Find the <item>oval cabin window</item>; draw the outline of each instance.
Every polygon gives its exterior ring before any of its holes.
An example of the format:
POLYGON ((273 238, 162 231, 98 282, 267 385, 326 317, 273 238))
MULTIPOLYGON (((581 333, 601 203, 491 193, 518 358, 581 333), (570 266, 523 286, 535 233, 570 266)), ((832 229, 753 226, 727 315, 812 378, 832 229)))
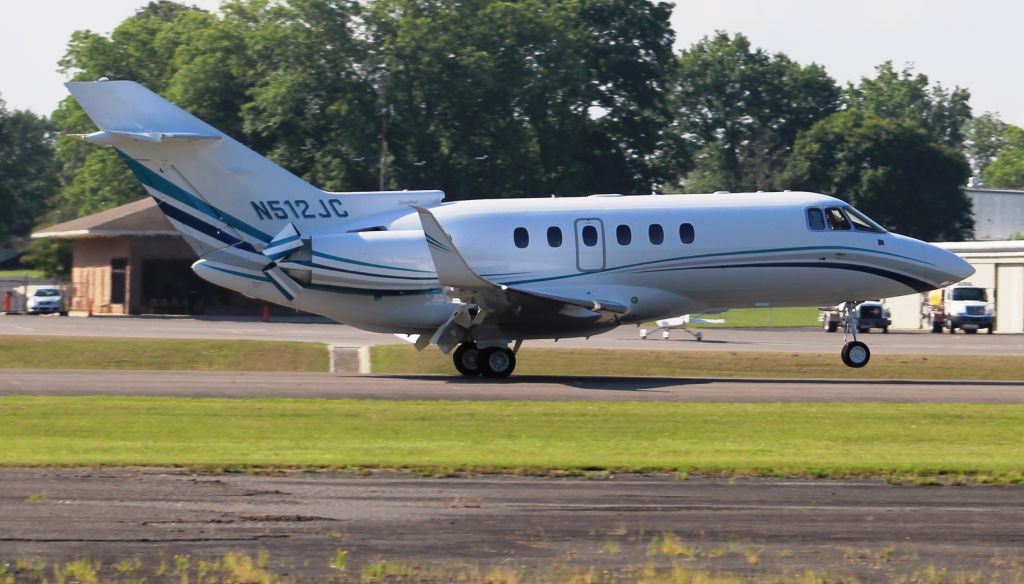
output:
POLYGON ((522 227, 517 227, 514 231, 514 240, 516 247, 521 248, 526 248, 529 243, 529 234, 526 228, 522 227))
POLYGON ((631 243, 631 228, 627 225, 619 225, 616 230, 616 234, 619 245, 626 246, 631 243))
POLYGON ((586 225, 581 231, 582 239, 585 246, 592 247, 597 244, 598 236, 597 229, 592 225, 586 225))
POLYGON ((547 238, 548 242, 551 247, 560 247, 562 244, 562 233, 560 228, 552 226, 548 228, 547 233, 547 238))
POLYGON ((649 238, 651 243, 655 245, 659 245, 663 243, 664 239, 664 232, 662 226, 659 224, 652 224, 649 228, 649 238))
POLYGON ((684 223, 680 225, 679 232, 680 239, 683 244, 689 244, 693 242, 695 238, 695 232, 692 224, 688 223, 684 223))

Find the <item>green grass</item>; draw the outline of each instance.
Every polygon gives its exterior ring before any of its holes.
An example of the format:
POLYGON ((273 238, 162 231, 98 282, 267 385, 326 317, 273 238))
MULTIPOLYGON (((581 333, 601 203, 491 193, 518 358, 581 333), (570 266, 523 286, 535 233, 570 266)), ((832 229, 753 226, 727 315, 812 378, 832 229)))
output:
MULTIPOLYGON (((1024 379, 1024 356, 924 355, 873 355, 869 365, 860 369, 851 369, 841 364, 837 343, 835 353, 795 353, 611 349, 522 349, 517 356, 516 375, 718 377, 875 379, 1016 380, 1024 379)), ((432 347, 420 352, 408 345, 384 345, 371 348, 372 369, 374 373, 411 373, 456 374, 451 358, 432 347)))
POLYGON ((727 322, 720 324, 693 324, 693 328, 749 328, 772 327, 812 327, 819 326, 817 307, 796 307, 794 308, 761 308, 733 309, 721 314, 706 315, 706 318, 715 319, 721 318, 727 322))
POLYGON ((129 465, 231 467, 359 467, 502 471, 645 470, 826 476, 854 474, 983 474, 1008 482, 1021 481, 1024 468, 1024 406, 973 404, 784 404, 382 401, 286 399, 203 399, 120 397, 41 397, 11 396, 0 399, 0 465, 129 465))
POLYGON ((30 278, 41 279, 45 277, 44 272, 40 270, 24 269, 19 269, 15 270, 0 270, 0 279, 15 278, 19 279, 24 278, 30 278))
POLYGON ((324 345, 316 343, 265 341, 143 339, 2 335, 0 339, 0 368, 23 368, 153 370, 244 371, 325 372, 328 368, 328 353, 324 345))

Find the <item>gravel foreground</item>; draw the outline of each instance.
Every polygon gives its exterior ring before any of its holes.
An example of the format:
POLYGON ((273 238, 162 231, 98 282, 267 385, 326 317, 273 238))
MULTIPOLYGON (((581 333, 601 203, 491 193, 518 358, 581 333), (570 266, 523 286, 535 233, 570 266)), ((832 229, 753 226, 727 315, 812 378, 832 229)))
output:
POLYGON ((50 567, 87 558, 103 573, 116 576, 131 562, 152 581, 181 581, 182 557, 187 571, 203 558, 216 559, 235 552, 261 558, 267 571, 291 581, 453 580, 464 574, 506 573, 522 580, 556 581, 591 569, 606 580, 632 580, 643 572, 679 569, 754 578, 796 577, 807 571, 863 581, 952 581, 957 574, 976 575, 983 581, 1019 581, 1024 560, 1024 490, 1018 487, 963 486, 925 487, 891 485, 879 480, 823 480, 731 479, 637 475, 554 478, 491 476, 464 478, 425 478, 386 472, 363 477, 324 472, 291 472, 274 475, 195 474, 182 470, 123 468, 81 469, 0 469, 0 564, 17 582, 32 581, 31 565, 50 567))

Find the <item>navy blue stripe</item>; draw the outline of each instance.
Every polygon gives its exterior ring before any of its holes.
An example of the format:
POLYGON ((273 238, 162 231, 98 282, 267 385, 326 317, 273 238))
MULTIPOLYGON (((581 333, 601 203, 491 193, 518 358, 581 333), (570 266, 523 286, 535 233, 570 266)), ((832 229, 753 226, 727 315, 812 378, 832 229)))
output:
POLYGON ((856 271, 875 275, 899 282, 918 292, 926 292, 937 288, 933 284, 896 272, 875 267, 852 264, 847 264, 816 262, 766 262, 764 263, 726 264, 706 266, 669 268, 642 270, 646 273, 714 269, 745 268, 770 268, 789 267, 812 268, 818 269, 823 268, 856 271))
POLYGON ((330 260, 364 266, 380 268, 398 271, 404 271, 420 273, 433 273, 432 271, 381 265, 337 256, 314 250, 313 255, 325 258, 330 260))
POLYGON ((221 221, 265 243, 271 241, 271 236, 251 226, 237 218, 221 210, 211 206, 191 193, 186 191, 149 169, 120 150, 116 150, 139 181, 167 196, 176 200, 213 218, 221 221))
POLYGON ((235 237, 229 233, 222 230, 196 217, 189 213, 160 200, 154 197, 160 210, 170 218, 212 238, 215 239, 228 246, 234 246, 238 249, 254 253, 258 253, 252 245, 235 237))
POLYGON ((364 272, 339 268, 308 261, 292 261, 291 263, 302 265, 313 268, 318 268, 330 271, 380 278, 421 281, 436 281, 437 277, 416 277, 396 275, 388 275, 364 272))

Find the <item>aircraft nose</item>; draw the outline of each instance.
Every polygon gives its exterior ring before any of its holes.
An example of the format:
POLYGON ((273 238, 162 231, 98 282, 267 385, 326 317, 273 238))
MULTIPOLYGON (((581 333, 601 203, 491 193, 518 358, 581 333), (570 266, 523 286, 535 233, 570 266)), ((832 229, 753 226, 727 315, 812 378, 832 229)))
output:
POLYGON ((967 262, 955 254, 939 247, 930 245, 931 249, 927 251, 932 263, 941 271, 947 275, 950 284, 963 280, 974 274, 976 270, 967 262))

